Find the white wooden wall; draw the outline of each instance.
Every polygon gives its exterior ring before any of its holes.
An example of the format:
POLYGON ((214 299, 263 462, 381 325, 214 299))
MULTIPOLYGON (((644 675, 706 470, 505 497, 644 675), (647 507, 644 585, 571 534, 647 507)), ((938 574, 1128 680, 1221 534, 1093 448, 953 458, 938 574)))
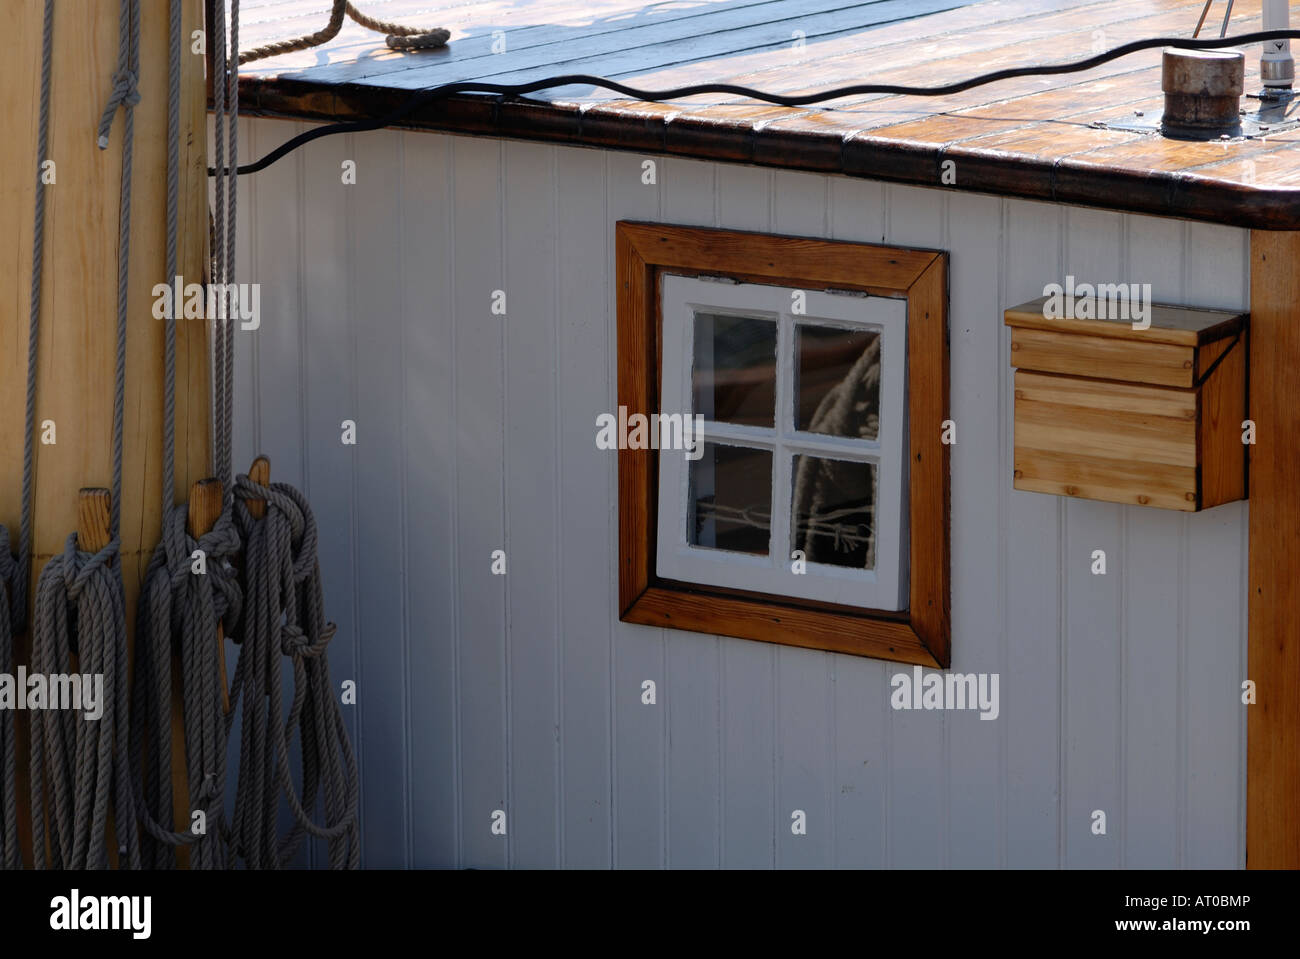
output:
MULTIPOLYGON (((1157 299, 1216 308, 1247 305, 1247 233, 1236 229, 739 166, 658 158, 658 186, 642 185, 641 155, 420 133, 380 132, 322 139, 242 183, 240 279, 262 283, 262 330, 238 337, 237 463, 268 452, 275 477, 303 487, 318 514, 328 613, 341 625, 330 656, 335 680, 357 679, 360 699, 347 713, 361 762, 364 860, 368 866, 1235 867, 1243 865, 1246 504, 1190 515, 1012 491, 1011 377, 1002 311, 1061 279, 1152 282, 1157 299), (888 702, 894 666, 879 661, 620 623, 616 614, 616 458, 594 447, 596 413, 615 409, 613 229, 623 217, 951 250, 951 384, 958 439, 952 455, 953 669, 1001 674, 1001 718, 988 723, 972 712, 892 712, 888 702), (492 290, 507 291, 508 317, 489 313, 492 290), (492 550, 508 552, 508 575, 490 575, 492 550), (358 446, 340 444, 342 420, 357 421, 358 446), (808 835, 791 835, 791 810, 807 811, 808 835), (1108 575, 1090 574, 1092 550, 1107 551, 1108 575), (642 680, 657 681, 658 705, 641 705, 642 680), (356 160, 357 184, 341 185, 342 160, 356 160), (489 831, 495 809, 507 811, 507 835, 489 831), (1090 833, 1095 809, 1107 813, 1107 835, 1090 833)), ((243 157, 260 156, 304 126, 260 119, 243 125, 243 157)))

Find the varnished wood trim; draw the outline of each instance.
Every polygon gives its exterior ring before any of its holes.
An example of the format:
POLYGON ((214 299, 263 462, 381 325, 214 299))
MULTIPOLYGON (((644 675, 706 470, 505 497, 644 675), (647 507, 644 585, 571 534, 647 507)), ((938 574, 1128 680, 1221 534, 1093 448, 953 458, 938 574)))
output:
POLYGON ((862 288, 868 285, 901 293, 908 290, 932 264, 937 255, 934 251, 914 250, 848 242, 737 231, 623 221, 619 224, 644 259, 661 269, 681 269, 722 274, 743 273, 787 286, 821 288, 827 286, 862 288))
POLYGON ((908 334, 909 350, 908 405, 910 560, 910 614, 912 627, 928 650, 945 669, 950 663, 950 556, 950 446, 941 442, 942 422, 949 417, 947 254, 938 255, 908 289, 908 334))
POLYGON ((1300 277, 1294 267, 1300 255, 1300 233, 1251 233, 1250 411, 1257 428, 1256 444, 1249 447, 1249 530, 1248 677, 1256 683, 1256 704, 1247 706, 1247 867, 1300 869, 1300 818, 1297 814, 1297 798, 1300 794, 1300 591, 1296 585, 1300 578, 1300 484, 1300 405, 1300 277))
POLYGON ((817 289, 837 286, 908 299, 909 397, 909 609, 903 612, 865 611, 737 591, 707 589, 661 580, 653 574, 657 505, 656 460, 653 450, 619 450, 619 613, 624 621, 718 634, 945 668, 950 662, 950 608, 949 449, 940 442, 941 423, 948 416, 947 257, 943 253, 826 240, 626 221, 616 223, 618 402, 629 414, 658 412, 661 361, 658 286, 662 271, 723 274, 747 281, 817 289))
MULTIPOLYGON (((657 412, 657 333, 654 321, 654 281, 651 270, 638 251, 632 235, 621 222, 616 229, 618 405, 627 407, 629 414, 657 412)), ((620 449, 618 453, 619 553, 619 611, 627 610, 649 585, 650 561, 653 554, 655 489, 652 480, 653 459, 647 450, 620 449)))
POLYGON ((676 590, 655 586, 647 589, 621 617, 624 621, 661 627, 733 636, 784 645, 823 650, 935 667, 942 665, 910 623, 893 620, 815 611, 771 602, 760 602, 676 590))
MULTIPOLYGON (((605 103, 576 106, 463 94, 414 111, 400 124, 403 128, 545 141, 728 162, 748 162, 780 168, 846 175, 939 188, 941 161, 953 158, 962 172, 950 189, 1042 200, 1266 230, 1300 230, 1300 189, 1229 182, 1179 170, 1158 170, 968 146, 963 143, 923 143, 862 131, 829 134, 810 121, 806 127, 735 123, 705 124, 672 105, 605 103)), ((240 82, 240 110, 244 115, 319 121, 370 119, 386 116, 409 99, 411 92, 360 84, 335 84, 289 78, 244 77, 240 82)))

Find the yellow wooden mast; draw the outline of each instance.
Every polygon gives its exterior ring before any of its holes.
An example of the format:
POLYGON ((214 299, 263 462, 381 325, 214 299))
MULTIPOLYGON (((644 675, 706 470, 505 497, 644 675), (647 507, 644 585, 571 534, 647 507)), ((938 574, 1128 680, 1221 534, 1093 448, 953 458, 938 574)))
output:
MULTIPOLYGON (((8 121, 0 145, 0 456, 0 519, 18 539, 21 504, 28 329, 35 189, 44 189, 46 206, 37 388, 32 582, 78 524, 78 489, 110 486, 118 250, 119 187, 123 123, 114 123, 107 150, 97 149, 96 130, 118 63, 118 4, 55 0, 47 182, 38 188, 36 166, 43 0, 19 0, 6 6, 6 56, 0 59, 0 114, 8 121)), ((129 623, 133 623, 136 598, 160 529, 164 323, 153 316, 153 285, 172 280, 165 276, 169 0, 141 0, 140 70, 135 118, 121 520, 121 552, 129 623)), ((207 217, 205 58, 195 32, 203 29, 203 0, 183 0, 183 36, 178 270, 188 283, 206 279, 207 217)), ((183 500, 191 484, 210 474, 207 332, 204 321, 177 322, 177 351, 175 499, 183 500)), ((25 777, 25 730, 19 727, 20 780, 25 777)), ((26 642, 19 640, 17 662, 26 661, 26 642)), ((30 861, 30 837, 24 837, 24 860, 30 861)), ((20 804, 29 795, 20 781, 20 804)))

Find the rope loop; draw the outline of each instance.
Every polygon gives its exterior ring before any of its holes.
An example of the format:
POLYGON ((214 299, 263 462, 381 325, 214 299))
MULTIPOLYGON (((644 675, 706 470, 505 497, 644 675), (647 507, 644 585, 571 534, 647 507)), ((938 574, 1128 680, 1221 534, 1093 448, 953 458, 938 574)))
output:
POLYGON ((138 78, 136 72, 122 66, 113 75, 113 86, 103 112, 98 129, 98 148, 105 151, 109 144, 109 132, 116 112, 120 105, 130 109, 139 103, 141 99, 138 89, 138 78))
POLYGON ((236 477, 234 494, 239 504, 239 521, 242 526, 256 522, 247 509, 247 500, 264 500, 268 506, 268 518, 276 512, 288 523, 294 582, 300 584, 313 574, 316 568, 317 530, 316 524, 309 505, 301 492, 288 484, 278 483, 263 486, 249 479, 246 473, 236 477))
POLYGON ((61 575, 65 584, 66 594, 69 605, 76 604, 89 583, 96 577, 111 571, 112 564, 118 555, 121 541, 116 537, 101 549, 93 553, 79 549, 77 533, 72 533, 66 538, 62 557, 61 575))
POLYGON ((336 623, 325 623, 317 640, 313 642, 304 630, 296 624, 286 623, 280 627, 281 649, 284 655, 296 658, 311 659, 320 657, 325 651, 337 630, 336 623))

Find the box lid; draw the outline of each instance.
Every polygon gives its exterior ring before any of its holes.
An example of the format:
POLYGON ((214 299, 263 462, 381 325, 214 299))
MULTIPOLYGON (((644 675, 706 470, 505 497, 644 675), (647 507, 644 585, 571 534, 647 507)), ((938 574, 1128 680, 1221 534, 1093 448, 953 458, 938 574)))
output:
POLYGON ((1247 313, 1202 309, 1160 304, 1149 304, 1149 318, 1145 307, 1140 311, 1150 324, 1146 329, 1134 329, 1135 318, 1129 304, 1104 297, 1099 300, 1095 294, 1089 297, 1043 296, 1006 310, 1004 316, 1005 325, 1017 328, 1120 338, 1135 342, 1158 343, 1194 347, 1237 333, 1242 329, 1247 313), (1115 318, 1096 319, 1099 311, 1115 318), (1044 315, 1049 300, 1054 300, 1049 314, 1044 315))

